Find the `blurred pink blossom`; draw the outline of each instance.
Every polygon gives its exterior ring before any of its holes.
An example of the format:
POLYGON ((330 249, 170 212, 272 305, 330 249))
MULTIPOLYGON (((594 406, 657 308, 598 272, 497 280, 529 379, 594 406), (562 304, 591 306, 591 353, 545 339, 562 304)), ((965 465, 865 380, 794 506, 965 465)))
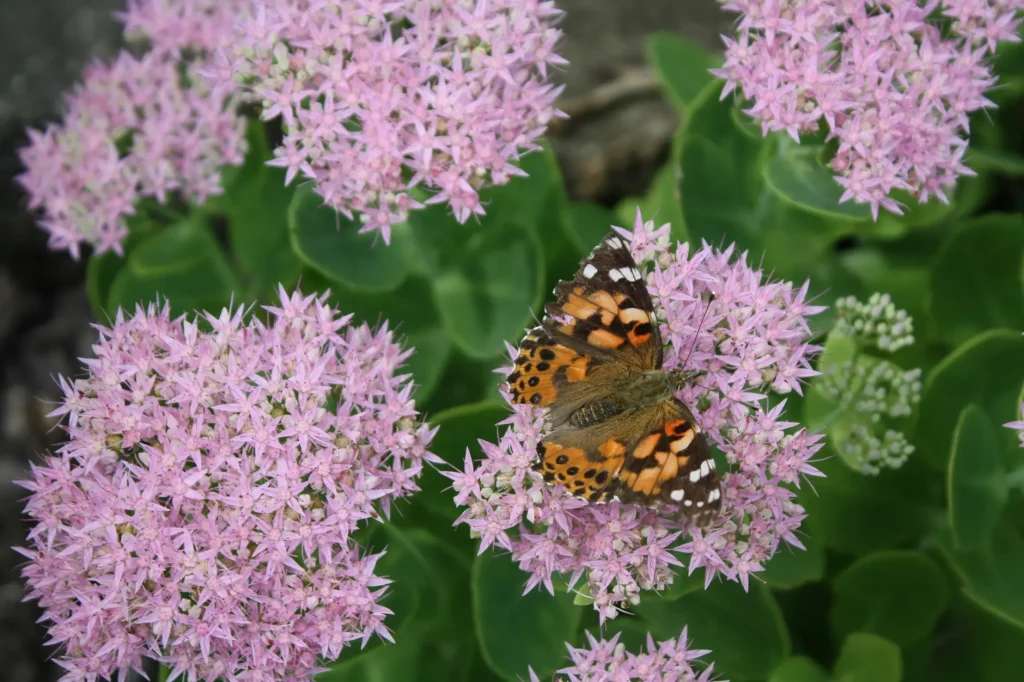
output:
POLYGON ((25 170, 17 179, 28 195, 30 208, 42 210, 41 227, 48 232, 51 249, 67 250, 78 259, 82 244, 90 244, 98 254, 108 251, 122 252, 122 242, 128 231, 127 218, 135 213, 137 201, 148 196, 163 204, 173 192, 199 204, 222 191, 221 167, 242 162, 245 152, 244 121, 235 115, 231 97, 205 90, 190 64, 177 61, 167 54, 151 53, 139 58, 122 51, 111 64, 95 63, 86 70, 82 83, 66 97, 66 114, 61 122, 51 124, 44 130, 28 130, 29 144, 18 151, 25 170))

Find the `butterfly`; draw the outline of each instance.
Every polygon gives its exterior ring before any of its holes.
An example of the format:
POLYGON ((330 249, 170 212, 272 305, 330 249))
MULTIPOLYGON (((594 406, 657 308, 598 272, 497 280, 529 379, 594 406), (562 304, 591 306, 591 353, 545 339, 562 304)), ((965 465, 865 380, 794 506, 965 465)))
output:
POLYGON ((550 483, 562 484, 569 493, 595 503, 611 501, 655 507, 674 505, 694 526, 705 526, 717 516, 721 506, 720 481, 707 439, 690 410, 675 395, 689 378, 685 372, 663 370, 663 344, 652 300, 642 275, 624 240, 612 234, 606 237, 582 263, 572 282, 560 281, 554 291, 556 300, 545 305, 546 315, 541 324, 527 332, 518 349, 514 368, 506 379, 512 403, 544 407, 545 415, 534 468, 550 483))

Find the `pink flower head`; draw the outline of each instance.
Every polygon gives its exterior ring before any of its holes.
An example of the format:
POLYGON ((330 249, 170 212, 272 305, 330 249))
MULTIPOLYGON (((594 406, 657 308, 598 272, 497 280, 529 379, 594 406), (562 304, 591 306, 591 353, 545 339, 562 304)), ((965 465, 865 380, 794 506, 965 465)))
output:
MULTIPOLYGON (((1020 419, 1022 420, 1012 421, 1003 425, 1006 427, 1018 431, 1018 435, 1020 439, 1020 447, 1024 448, 1024 418, 1020 419)), ((1021 409, 1022 417, 1024 417, 1024 404, 1022 402, 1021 409)))
POLYGON ((17 178, 28 194, 30 208, 42 210, 41 227, 49 233, 51 248, 66 249, 77 259, 82 243, 91 244, 98 254, 110 250, 120 253, 122 241, 128 231, 126 218, 134 213, 137 200, 150 196, 163 203, 172 191, 198 203, 221 192, 221 167, 242 162, 245 153, 244 122, 234 114, 232 98, 207 92, 195 78, 193 66, 156 51, 138 59, 124 51, 111 64, 94 64, 86 71, 83 82, 67 98, 67 112, 62 122, 48 126, 44 131, 29 130, 30 143, 18 152, 26 170, 17 178))
MULTIPOLYGON (((625 646, 618 642, 619 634, 614 635, 610 640, 597 639, 587 631, 588 646, 577 648, 567 645, 572 665, 557 672, 568 677, 558 679, 576 682, 706 682, 711 682, 714 663, 708 663, 706 668, 695 668, 692 662, 712 652, 708 650, 690 650, 685 627, 679 637, 656 643, 652 636, 648 634, 645 653, 634 654, 625 650, 625 646)), ((531 682, 541 682, 531 668, 529 672, 531 682)))
POLYGON ((253 0, 127 0, 126 11, 116 14, 124 25, 125 37, 147 39, 155 52, 168 52, 179 57, 185 50, 198 51, 208 54, 227 45, 233 36, 238 17, 247 15, 253 5, 253 0))
POLYGON ((729 248, 722 252, 705 244, 691 255, 688 244, 668 245, 668 225, 656 230, 652 222, 644 223, 638 213, 633 231, 615 228, 628 241, 637 264, 652 264, 645 280, 655 302, 666 347, 664 369, 700 370, 701 376, 677 395, 692 409, 707 437, 725 456, 728 466, 722 477, 722 514, 704 531, 681 526, 674 508, 655 509, 617 503, 593 504, 565 495, 562 486, 548 486, 532 468, 541 434, 542 410, 516 404, 498 444, 481 442, 485 457, 474 464, 467 454, 466 471, 450 472, 457 504, 468 507, 458 520, 481 537, 481 551, 492 544, 506 549, 528 574, 527 591, 542 583, 551 592, 553 573, 569 574, 572 585, 586 575, 585 592, 592 597, 603 621, 639 598, 640 589, 665 589, 682 555, 689 555, 689 572, 704 565, 708 583, 716 574, 746 583, 777 550, 780 539, 802 548, 795 534, 805 514, 792 498, 802 475, 821 475, 808 461, 821 446, 819 438, 781 418, 785 400, 767 408, 765 393, 799 391, 802 379, 815 374, 808 361, 820 348, 809 344, 807 317, 823 310, 805 302, 807 287, 767 281, 729 248))
POLYGON ((357 210, 366 230, 379 230, 387 242, 391 226, 404 220, 408 210, 422 206, 410 192, 419 185, 433 194, 427 203, 447 202, 460 222, 485 212, 477 191, 486 184, 501 185, 520 172, 512 163, 522 151, 539 148, 535 141, 557 113, 552 105, 560 89, 546 83, 549 67, 566 63, 554 51, 560 32, 551 25, 561 14, 550 1, 494 0, 470 2, 424 2, 416 0, 347 0, 337 3, 286 0, 257 8, 244 22, 234 50, 221 54, 231 74, 219 77, 218 87, 234 88, 239 81, 262 106, 264 119, 282 117, 286 136, 272 164, 286 168, 288 182, 298 175, 311 179, 326 203, 350 217, 357 210))
POLYGON ((995 105, 983 95, 996 82, 990 71, 990 55, 999 40, 1017 41, 1022 7, 1019 1, 925 0, 898 2, 819 0, 798 3, 754 0, 719 0, 725 8, 742 14, 736 39, 727 38, 725 67, 713 71, 727 81, 722 97, 738 87, 753 104, 745 111, 760 122, 764 133, 783 130, 798 142, 800 133, 817 131, 824 120, 829 139, 836 138, 839 146, 831 164, 845 190, 840 200, 869 204, 875 218, 880 206, 896 214, 903 213, 891 192, 904 189, 923 203, 933 195, 948 204, 947 191, 961 174, 974 175, 962 162, 969 132, 968 113, 995 105), (939 9, 953 23, 948 34, 939 27, 939 9))
POLYGON ((438 459, 426 450, 435 432, 418 422, 408 376, 395 374, 410 352, 394 342, 388 327, 353 326, 326 303, 326 295, 305 297, 280 291, 281 305, 267 308, 270 322, 243 322, 243 308, 190 321, 151 305, 127 318, 120 311, 111 329, 103 328, 85 379, 61 381, 65 398, 53 415, 67 415, 68 442, 32 470, 26 514, 36 521, 29 537, 24 577, 50 624, 51 641, 62 646, 66 680, 91 680, 139 666, 143 655, 167 664, 176 675, 208 680, 302 680, 317 671, 317 657, 335 658, 346 645, 378 635, 390 640, 380 599, 389 581, 373 574, 379 555, 363 555, 349 538, 360 522, 389 512, 391 501, 411 494, 424 462, 438 459))

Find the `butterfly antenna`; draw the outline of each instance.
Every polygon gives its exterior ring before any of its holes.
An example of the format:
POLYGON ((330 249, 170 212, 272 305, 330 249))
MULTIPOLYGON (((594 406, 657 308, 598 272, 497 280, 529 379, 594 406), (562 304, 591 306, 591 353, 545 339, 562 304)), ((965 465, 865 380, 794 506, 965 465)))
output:
POLYGON ((687 367, 690 357, 694 351, 699 334, 703 327, 703 324, 711 304, 715 298, 714 292, 711 292, 697 327, 691 347, 681 366, 682 370, 687 367))

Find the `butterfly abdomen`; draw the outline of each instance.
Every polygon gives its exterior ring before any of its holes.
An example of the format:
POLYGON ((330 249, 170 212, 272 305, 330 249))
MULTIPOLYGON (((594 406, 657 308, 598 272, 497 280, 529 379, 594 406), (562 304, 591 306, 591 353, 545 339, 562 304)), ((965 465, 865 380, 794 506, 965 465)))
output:
POLYGON ((568 419, 568 423, 577 428, 584 428, 599 423, 622 413, 627 405, 614 397, 609 397, 587 403, 573 412, 568 419))

